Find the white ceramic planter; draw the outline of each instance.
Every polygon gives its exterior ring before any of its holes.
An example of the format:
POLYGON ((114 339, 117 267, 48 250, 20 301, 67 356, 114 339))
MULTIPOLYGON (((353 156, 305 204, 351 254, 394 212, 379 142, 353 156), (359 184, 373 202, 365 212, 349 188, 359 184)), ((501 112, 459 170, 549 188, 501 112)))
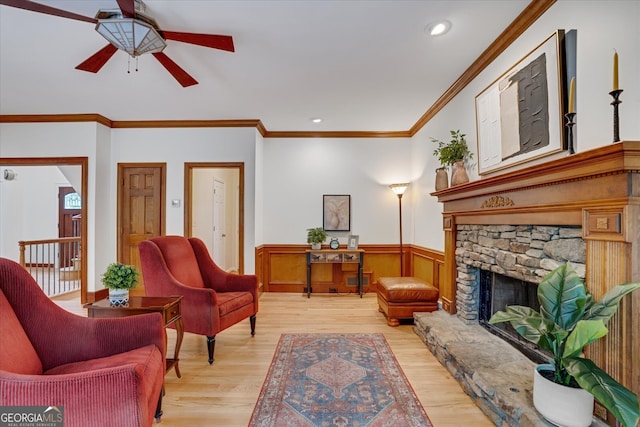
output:
POLYGON ((314 250, 319 250, 321 249, 321 245, 323 244, 320 243, 312 243, 311 247, 313 251, 314 250))
POLYGON ((128 304, 129 296, 129 289, 113 289, 109 288, 109 296, 110 304, 114 306, 119 306, 128 304))
POLYGON ((539 373, 539 370, 552 370, 552 365, 544 364, 536 367, 534 371, 533 400, 535 408, 545 419, 554 424, 561 427, 587 427, 591 425, 593 416, 594 396, 582 389, 564 386, 548 380, 539 373))

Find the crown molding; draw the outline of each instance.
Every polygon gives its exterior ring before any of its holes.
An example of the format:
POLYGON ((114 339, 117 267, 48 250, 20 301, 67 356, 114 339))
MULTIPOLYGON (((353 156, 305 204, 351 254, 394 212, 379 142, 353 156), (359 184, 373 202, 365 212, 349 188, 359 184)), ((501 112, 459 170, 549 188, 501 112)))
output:
POLYGON ((40 115, 0 115, 0 123, 41 123, 62 122, 60 123, 69 122, 96 122, 108 127, 113 127, 113 121, 99 114, 44 114, 40 115))

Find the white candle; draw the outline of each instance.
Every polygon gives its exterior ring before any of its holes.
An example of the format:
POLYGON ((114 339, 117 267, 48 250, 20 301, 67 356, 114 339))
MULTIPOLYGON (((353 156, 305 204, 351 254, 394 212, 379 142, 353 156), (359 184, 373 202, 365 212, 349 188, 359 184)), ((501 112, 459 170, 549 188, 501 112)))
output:
POLYGON ((575 77, 571 78, 569 95, 568 104, 568 113, 573 113, 575 112, 574 107, 574 103, 575 83, 575 77))
POLYGON ((618 85, 618 55, 616 51, 614 51, 613 64, 613 91, 614 91, 618 90, 619 86, 618 85))

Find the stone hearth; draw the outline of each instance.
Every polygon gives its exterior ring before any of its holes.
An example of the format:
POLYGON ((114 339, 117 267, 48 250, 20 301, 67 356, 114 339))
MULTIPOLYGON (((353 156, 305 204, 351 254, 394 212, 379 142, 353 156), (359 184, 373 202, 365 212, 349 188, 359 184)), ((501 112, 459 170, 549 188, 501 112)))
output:
MULTIPOLYGON (((477 324, 467 324, 455 316, 441 310, 430 313, 414 313, 414 330, 439 361, 460 384, 464 391, 473 398, 478 407, 498 426, 518 427, 553 426, 540 416, 533 406, 532 390, 533 386, 533 370, 536 365, 510 345, 477 324)), ((604 423, 594 417, 592 427, 607 427, 604 423)))

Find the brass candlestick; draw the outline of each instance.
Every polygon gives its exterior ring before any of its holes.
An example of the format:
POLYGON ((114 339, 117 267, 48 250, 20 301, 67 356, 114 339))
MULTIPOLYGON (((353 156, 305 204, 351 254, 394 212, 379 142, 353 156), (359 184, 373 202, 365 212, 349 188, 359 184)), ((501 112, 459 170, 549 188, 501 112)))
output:
POLYGON ((613 105, 613 143, 620 141, 619 134, 619 121, 618 106, 622 101, 619 99, 620 95, 623 91, 622 89, 617 89, 608 93, 614 98, 610 105, 613 105))
POLYGON ((573 154, 575 153, 574 149, 573 132, 573 126, 575 125, 575 121, 574 120, 576 116, 576 112, 569 112, 564 115, 567 121, 566 120, 565 126, 567 126, 568 132, 568 148, 569 154, 573 154))

